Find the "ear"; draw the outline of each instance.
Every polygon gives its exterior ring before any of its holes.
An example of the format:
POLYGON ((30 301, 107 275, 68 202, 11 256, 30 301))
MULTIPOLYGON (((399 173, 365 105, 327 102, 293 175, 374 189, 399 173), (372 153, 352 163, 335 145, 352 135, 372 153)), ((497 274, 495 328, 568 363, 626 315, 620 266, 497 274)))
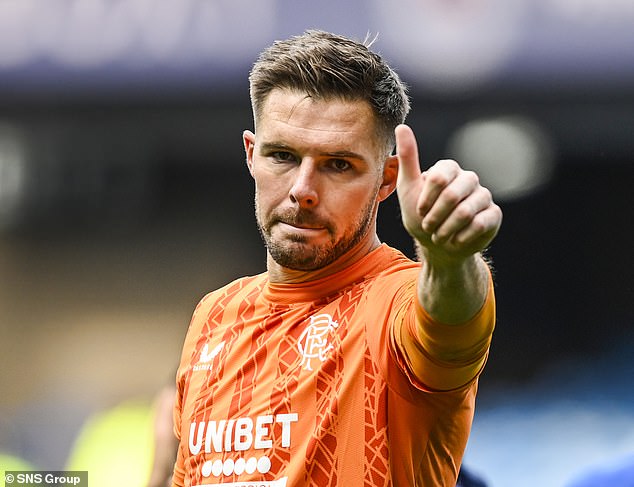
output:
POLYGON ((398 155, 389 155, 384 163, 383 174, 383 180, 378 193, 379 201, 383 201, 389 197, 394 191, 396 187, 398 172, 398 155))
POLYGON ((255 134, 248 130, 243 131, 243 142, 246 155, 246 162, 250 173, 253 177, 253 158, 255 143, 255 134))

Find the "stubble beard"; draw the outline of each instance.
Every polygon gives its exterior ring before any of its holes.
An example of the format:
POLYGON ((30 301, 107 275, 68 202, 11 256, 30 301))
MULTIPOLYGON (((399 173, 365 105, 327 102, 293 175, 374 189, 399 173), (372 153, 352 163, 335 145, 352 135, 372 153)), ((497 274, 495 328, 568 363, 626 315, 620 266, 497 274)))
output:
POLYGON ((340 240, 336 240, 335 229, 327 224, 321 223, 330 236, 329 242, 321 244, 312 244, 305 237, 298 233, 282 239, 274 238, 271 233, 271 228, 280 221, 291 224, 314 223, 315 219, 312 212, 304 210, 292 213, 279 214, 274 212, 267 222, 263 222, 262 215, 257 203, 257 196, 256 194, 255 212, 259 230, 268 252, 272 259, 279 265, 290 269, 304 271, 312 271, 321 269, 333 263, 360 242, 367 234, 370 229, 375 209, 375 197, 370 199, 364 208, 354 226, 349 229, 340 240))

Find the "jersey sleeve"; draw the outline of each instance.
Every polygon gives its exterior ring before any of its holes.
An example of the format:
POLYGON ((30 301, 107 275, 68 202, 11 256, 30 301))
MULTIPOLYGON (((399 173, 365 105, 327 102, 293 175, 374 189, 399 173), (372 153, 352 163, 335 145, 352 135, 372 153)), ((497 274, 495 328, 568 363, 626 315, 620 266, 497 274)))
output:
POLYGON ((409 305, 402 307, 395 320, 392 337, 397 359, 412 384, 421 389, 431 391, 449 391, 458 389, 470 383, 479 375, 486 362, 495 322, 495 299, 492 280, 489 275, 489 286, 484 304, 475 316, 465 323, 447 325, 434 320, 415 299, 409 299, 409 305))

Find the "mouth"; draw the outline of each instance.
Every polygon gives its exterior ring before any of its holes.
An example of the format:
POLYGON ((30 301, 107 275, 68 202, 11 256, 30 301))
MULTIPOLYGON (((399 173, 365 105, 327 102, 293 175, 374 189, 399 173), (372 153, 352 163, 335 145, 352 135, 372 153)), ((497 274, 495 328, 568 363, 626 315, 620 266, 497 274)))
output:
POLYGON ((326 236, 332 235, 333 231, 327 220, 321 218, 313 212, 302 210, 286 210, 275 212, 271 215, 268 231, 271 232, 273 227, 277 227, 277 232, 295 241, 304 241, 316 238, 320 239, 326 236))
POLYGON ((296 215, 280 215, 276 220, 276 224, 280 230, 293 238, 298 238, 303 239, 308 238, 319 237, 326 233, 330 232, 328 225, 320 221, 312 215, 302 214, 296 215))
POLYGON ((322 225, 317 225, 302 223, 279 221, 278 223, 283 227, 292 231, 305 233, 309 233, 325 231, 326 227, 322 225))

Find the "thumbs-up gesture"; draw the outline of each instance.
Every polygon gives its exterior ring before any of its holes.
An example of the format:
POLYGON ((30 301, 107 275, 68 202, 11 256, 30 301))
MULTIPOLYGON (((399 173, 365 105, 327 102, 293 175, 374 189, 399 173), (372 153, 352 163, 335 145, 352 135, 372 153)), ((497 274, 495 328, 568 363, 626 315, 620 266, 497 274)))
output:
POLYGON ((397 191, 403 223, 406 229, 420 244, 429 253, 442 259, 464 259, 485 249, 491 242, 497 233, 502 222, 502 211, 493 201, 490 191, 480 185, 477 175, 473 172, 463 170, 454 160, 441 160, 425 171, 421 172, 416 139, 411 128, 405 125, 399 125, 395 131, 399 167, 397 183, 397 191))

